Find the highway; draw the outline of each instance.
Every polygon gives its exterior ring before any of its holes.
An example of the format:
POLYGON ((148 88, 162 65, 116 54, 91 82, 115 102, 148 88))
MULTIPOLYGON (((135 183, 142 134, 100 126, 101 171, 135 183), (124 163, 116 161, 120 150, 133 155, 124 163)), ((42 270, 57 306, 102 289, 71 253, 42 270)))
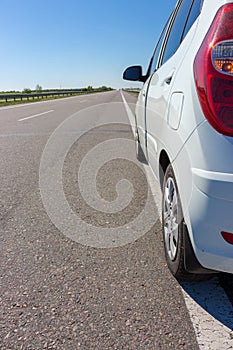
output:
POLYGON ((0 350, 18 349, 29 350, 54 349, 58 350, 123 349, 185 349, 189 350, 208 349, 233 349, 233 338, 232 277, 220 275, 207 282, 179 284, 171 275, 166 266, 162 242, 159 188, 148 167, 137 162, 134 153, 133 133, 131 127, 136 99, 134 95, 119 91, 108 92, 28 104, 0 108, 0 228, 1 244, 0 261, 1 265, 0 296, 0 350))

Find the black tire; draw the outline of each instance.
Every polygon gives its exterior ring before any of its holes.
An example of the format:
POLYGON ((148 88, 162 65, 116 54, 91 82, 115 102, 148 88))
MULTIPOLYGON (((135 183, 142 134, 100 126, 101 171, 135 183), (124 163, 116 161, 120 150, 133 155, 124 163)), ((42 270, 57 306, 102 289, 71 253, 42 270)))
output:
POLYGON ((184 281, 201 281, 209 279, 211 277, 209 275, 189 273, 185 267, 185 234, 187 234, 187 230, 183 229, 185 228, 183 214, 181 206, 180 198, 176 181, 173 170, 171 165, 169 165, 166 171, 164 178, 163 189, 162 212, 162 220, 163 236, 165 255, 168 266, 172 274, 177 280, 184 281))

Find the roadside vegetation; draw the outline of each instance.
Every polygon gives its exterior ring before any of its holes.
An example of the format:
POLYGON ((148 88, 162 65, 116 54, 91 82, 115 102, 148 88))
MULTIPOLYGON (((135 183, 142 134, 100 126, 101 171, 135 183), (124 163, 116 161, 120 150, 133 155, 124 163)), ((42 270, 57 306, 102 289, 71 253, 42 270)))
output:
POLYGON ((135 94, 136 95, 138 95, 140 91, 140 89, 138 88, 124 88, 123 91, 124 91, 135 94))
POLYGON ((35 88, 36 89, 32 90, 26 87, 21 91, 0 91, 0 103, 0 107, 4 106, 27 103, 50 100, 64 98, 68 97, 81 95, 102 92, 114 90, 110 87, 102 86, 98 88, 94 88, 90 86, 84 88, 70 89, 43 89, 38 83, 35 88), (45 96, 46 93, 50 93, 55 94, 52 96, 45 96), (5 96, 5 98, 1 98, 1 97, 5 96))

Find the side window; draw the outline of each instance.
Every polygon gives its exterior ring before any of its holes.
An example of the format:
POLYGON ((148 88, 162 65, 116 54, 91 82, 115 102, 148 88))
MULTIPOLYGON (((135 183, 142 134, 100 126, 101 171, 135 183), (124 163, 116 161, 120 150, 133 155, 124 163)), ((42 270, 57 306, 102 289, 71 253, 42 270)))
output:
MULTIPOLYGON (((167 42, 164 53, 162 61, 162 64, 166 62, 176 51, 178 48, 180 44, 187 20, 193 1, 193 0, 183 0, 180 5, 172 26, 167 42)), ((194 0, 194 2, 196 2, 196 0, 194 0)))
POLYGON ((194 0, 192 6, 187 23, 186 24, 182 37, 182 41, 186 35, 193 24, 198 17, 201 11, 202 6, 203 4, 203 0, 194 0))
POLYGON ((170 18, 169 18, 163 30, 159 40, 157 44, 153 55, 151 67, 150 68, 150 72, 151 74, 154 73, 157 68, 159 58, 161 50, 164 41, 165 35, 166 37, 167 29, 168 27, 170 22, 170 18))

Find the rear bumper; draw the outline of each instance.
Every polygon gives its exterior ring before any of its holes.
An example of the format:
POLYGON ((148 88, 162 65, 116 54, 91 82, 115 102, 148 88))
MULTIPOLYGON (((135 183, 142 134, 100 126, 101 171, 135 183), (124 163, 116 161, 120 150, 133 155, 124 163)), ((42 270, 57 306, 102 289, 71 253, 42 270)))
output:
MULTIPOLYGON (((203 193, 210 197, 221 199, 224 201, 228 201, 233 202, 233 174, 206 171, 204 170, 193 168, 192 170, 193 180, 196 187, 203 193)), ((233 216, 233 211, 232 214, 233 216)))
POLYGON ((233 234, 233 174, 222 173, 206 171, 196 168, 192 168, 192 176, 193 184, 191 198, 188 212, 189 216, 191 232, 190 236, 195 254, 198 260, 203 267, 214 270, 233 273, 233 246, 225 241, 221 234, 222 230, 233 234))

